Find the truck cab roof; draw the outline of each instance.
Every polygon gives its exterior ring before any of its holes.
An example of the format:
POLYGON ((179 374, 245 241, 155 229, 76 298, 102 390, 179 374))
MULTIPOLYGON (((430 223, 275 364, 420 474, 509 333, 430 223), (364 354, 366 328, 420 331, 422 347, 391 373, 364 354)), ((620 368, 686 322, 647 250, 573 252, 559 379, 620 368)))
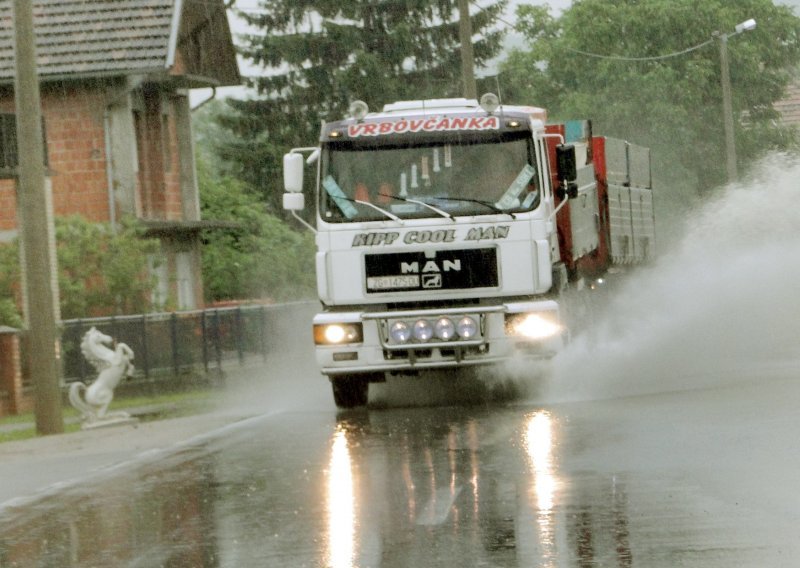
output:
MULTIPOLYGON (((444 98, 440 99, 400 101, 384 105, 381 113, 371 113, 364 118, 374 118, 390 117, 398 114, 411 115, 451 114, 455 113, 474 112, 485 113, 476 99, 456 98, 444 98)), ((501 105, 492 113, 500 115, 507 114, 514 115, 521 114, 544 121, 546 120, 546 110, 540 107, 513 105, 501 105)))
POLYGON ((500 105, 491 113, 481 107, 477 100, 462 98, 436 99, 402 101, 386 104, 380 112, 368 112, 363 102, 359 116, 323 124, 321 141, 349 139, 366 134, 372 137, 385 135, 396 139, 398 135, 407 135, 415 132, 422 133, 429 133, 433 131, 471 131, 487 129, 503 130, 513 123, 513 130, 533 122, 542 127, 547 118, 545 109, 532 106, 500 105), (471 119, 466 123, 465 118, 471 119))

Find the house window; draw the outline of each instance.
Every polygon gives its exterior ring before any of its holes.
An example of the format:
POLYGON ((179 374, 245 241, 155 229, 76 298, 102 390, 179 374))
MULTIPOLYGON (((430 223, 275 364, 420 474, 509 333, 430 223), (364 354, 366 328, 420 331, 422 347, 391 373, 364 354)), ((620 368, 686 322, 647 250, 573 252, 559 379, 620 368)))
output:
POLYGON ((173 164, 172 155, 172 146, 171 142, 172 140, 170 126, 170 116, 166 106, 161 115, 161 123, 162 145, 164 172, 171 172, 173 164))
POLYGON ((196 306, 196 301, 194 289, 194 282, 192 266, 192 256, 190 252, 178 252, 175 257, 176 263, 176 283, 177 291, 178 309, 194 309, 196 306))
POLYGON ((140 213, 145 217, 149 217, 153 211, 152 195, 149 164, 148 165, 147 138, 147 126, 143 111, 134 109, 133 114, 136 142, 136 164, 138 184, 138 200, 140 204, 140 213))
POLYGON ((151 301, 155 310, 163 310, 169 298, 169 288, 168 267, 166 262, 162 257, 154 255, 149 255, 148 260, 149 272, 156 278, 156 284, 152 292, 151 301))

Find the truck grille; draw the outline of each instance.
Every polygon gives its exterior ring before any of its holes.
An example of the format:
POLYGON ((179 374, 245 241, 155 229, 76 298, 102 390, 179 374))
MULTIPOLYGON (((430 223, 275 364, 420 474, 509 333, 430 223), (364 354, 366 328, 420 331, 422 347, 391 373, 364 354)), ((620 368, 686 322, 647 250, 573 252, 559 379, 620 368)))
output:
POLYGON ((389 350, 383 350, 384 360, 397 362, 407 361, 412 364, 418 361, 427 361, 434 360, 438 361, 451 360, 458 362, 466 359, 484 356, 489 353, 489 344, 481 344, 483 345, 459 346, 447 348, 427 349, 389 350))
POLYGON ((449 290, 498 287, 497 257, 495 248, 477 249, 443 250, 432 253, 423 251, 381 254, 368 254, 364 257, 367 293, 387 293, 430 290, 449 290))

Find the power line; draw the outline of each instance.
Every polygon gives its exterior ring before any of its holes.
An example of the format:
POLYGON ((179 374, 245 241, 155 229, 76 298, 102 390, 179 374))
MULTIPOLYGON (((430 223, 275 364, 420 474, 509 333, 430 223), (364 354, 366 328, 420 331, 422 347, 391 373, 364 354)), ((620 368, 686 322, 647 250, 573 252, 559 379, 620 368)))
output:
POLYGON ((563 49, 586 56, 601 59, 627 61, 657 61, 681 56, 699 49, 712 43, 714 39, 709 39, 695 46, 680 51, 658 56, 640 57, 617 56, 611 55, 602 55, 584 51, 568 47, 563 47, 563 49))
MULTIPOLYGON (((637 62, 656 61, 679 57, 700 49, 712 43, 713 43, 713 38, 696 45, 683 50, 662 55, 641 57, 599 54, 565 46, 561 47, 561 49, 581 55, 598 59, 637 62)), ((500 16, 496 16, 495 19, 509 28, 514 31, 520 31, 517 26, 500 16)), ((263 8, 253 8, 247 7, 243 8, 237 6, 238 11, 252 13, 256 12, 263 13, 263 8)), ((485 7, 479 5, 475 0, 471 0, 469 4, 481 11, 486 11, 485 7)))
MULTIPOLYGON (((639 57, 608 55, 599 54, 585 51, 565 46, 562 49, 585 56, 600 59, 626 61, 636 61, 640 62, 647 61, 655 61, 668 59, 681 56, 691 52, 695 51, 713 43, 714 39, 709 39, 695 46, 679 51, 657 56, 639 57)), ((497 15, 496 20, 504 24, 514 31, 519 31, 516 25, 511 23, 497 15)), ((471 1, 471 4, 480 10, 484 10, 484 8, 478 5, 475 1, 471 1)))

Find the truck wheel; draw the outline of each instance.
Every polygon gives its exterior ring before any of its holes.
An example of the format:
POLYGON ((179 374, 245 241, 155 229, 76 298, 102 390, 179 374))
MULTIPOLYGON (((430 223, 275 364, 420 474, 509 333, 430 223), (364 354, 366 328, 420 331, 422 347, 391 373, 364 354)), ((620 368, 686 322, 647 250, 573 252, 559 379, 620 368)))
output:
POLYGON ((345 375, 345 376, 330 377, 334 402, 338 408, 353 408, 359 406, 366 406, 368 399, 368 391, 369 383, 366 378, 355 375, 345 375))

